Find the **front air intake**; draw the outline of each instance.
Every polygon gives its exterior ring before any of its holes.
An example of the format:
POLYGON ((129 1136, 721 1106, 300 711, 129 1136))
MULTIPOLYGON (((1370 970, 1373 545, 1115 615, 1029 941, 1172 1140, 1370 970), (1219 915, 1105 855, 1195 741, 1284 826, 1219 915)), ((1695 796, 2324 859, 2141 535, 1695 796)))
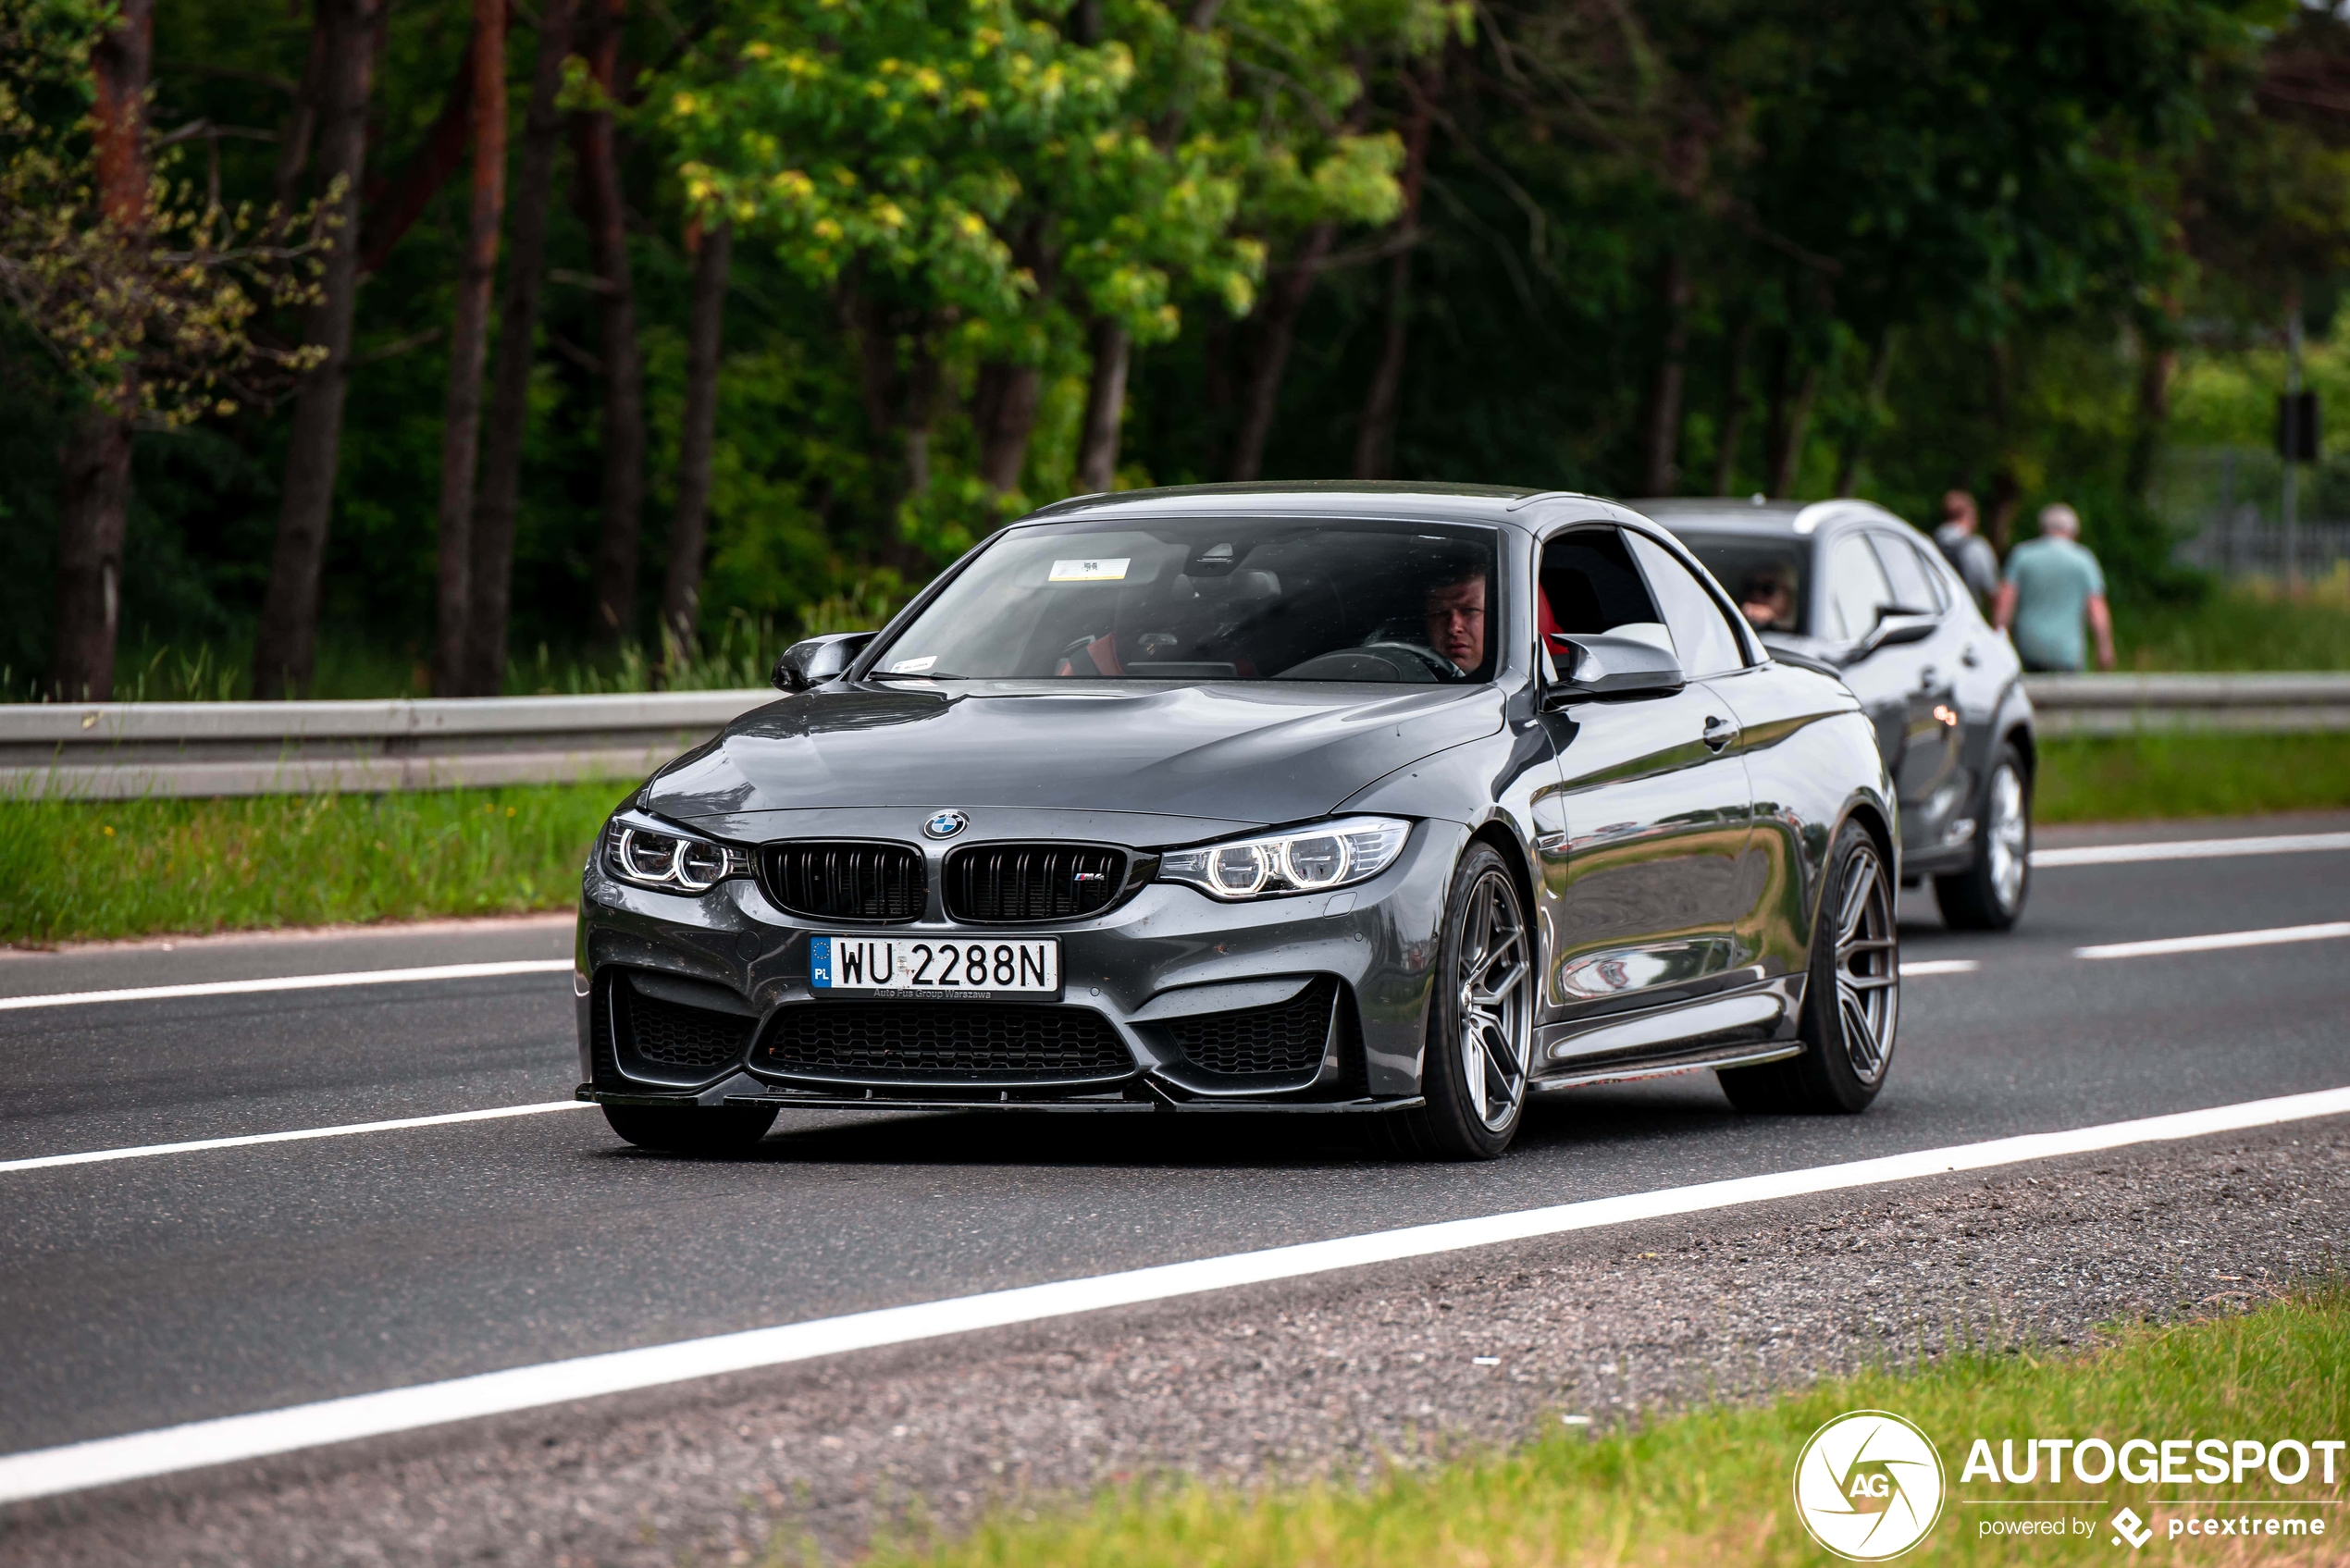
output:
POLYGON ((767 846, 761 851, 760 865, 766 895, 780 907, 812 919, 866 923, 889 923, 913 920, 922 915, 927 889, 922 854, 909 846, 865 842, 795 842, 767 846))
POLYGON ((1099 1013, 1076 1006, 918 1001, 821 1001, 781 1007, 749 1063, 755 1069, 774 1075, 878 1083, 959 1083, 1085 1081, 1118 1078, 1132 1073, 1134 1059, 1110 1023, 1099 1013))
POLYGON ((1078 919, 1095 914, 1116 900, 1126 884, 1130 857, 1121 849, 1102 846, 1014 843, 977 845, 957 849, 946 859, 943 897, 949 920, 971 923, 1005 923, 1078 919))

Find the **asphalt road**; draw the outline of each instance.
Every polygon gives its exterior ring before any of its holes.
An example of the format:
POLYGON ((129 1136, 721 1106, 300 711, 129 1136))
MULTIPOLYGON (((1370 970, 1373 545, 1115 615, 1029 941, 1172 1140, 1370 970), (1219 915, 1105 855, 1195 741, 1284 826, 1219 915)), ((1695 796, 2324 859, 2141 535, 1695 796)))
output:
MULTIPOLYGON (((1925 899, 1903 904, 1906 961, 1974 959, 1977 969, 1910 980, 1890 1085, 1869 1116, 1849 1119, 1740 1118, 1704 1075, 1540 1101, 1510 1159, 1479 1167, 1378 1164, 1320 1120, 898 1115, 785 1122, 753 1160, 703 1164, 631 1152, 588 1110, 0 1173, 0 1453, 605 1351, 1186 1258, 2350 1084, 2350 940, 2091 961, 2077 946, 2350 920, 2350 851, 2046 869, 2022 930, 2003 938, 1944 932, 1925 899)), ((570 994, 562 974, 0 1011, 0 1160, 557 1101, 575 1082, 570 994)), ((568 929, 544 925, 199 944, 0 957, 0 996, 563 955, 568 929)), ((2049 845, 2349 828, 2339 817, 2043 834, 2049 845)))

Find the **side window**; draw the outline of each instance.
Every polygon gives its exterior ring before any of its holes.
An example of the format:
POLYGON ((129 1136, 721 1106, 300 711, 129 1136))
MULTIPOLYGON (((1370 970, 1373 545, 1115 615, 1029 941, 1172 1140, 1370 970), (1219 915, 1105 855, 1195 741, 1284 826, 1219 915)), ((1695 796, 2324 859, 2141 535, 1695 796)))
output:
POLYGON ((1723 610, 1692 573, 1666 549, 1636 533, 1627 537, 1660 604, 1684 672, 1693 679, 1739 669, 1747 662, 1742 644, 1737 639, 1723 610))
POLYGON ((1895 604, 1895 595, 1876 555, 1864 536, 1855 533, 1843 536, 1833 548, 1828 565, 1831 630, 1840 640, 1856 641, 1873 630, 1882 611, 1895 604))
POLYGON ((1925 567, 1907 540, 1889 534, 1875 534, 1871 537, 1889 581, 1895 602, 1903 610, 1926 613, 1939 613, 1944 607, 1935 591, 1925 567))
POLYGON ((1544 545, 1540 567, 1538 621, 1547 650, 1557 635, 1597 634, 1640 636, 1663 647, 1671 642, 1664 621, 1626 548, 1623 533, 1613 527, 1578 528, 1555 537, 1544 545))
POLYGON ((1938 613, 1948 613, 1957 601, 1949 579, 1949 568, 1937 549, 1906 538, 1901 541, 1906 549, 1919 560, 1923 576, 1933 596, 1933 606, 1938 613))

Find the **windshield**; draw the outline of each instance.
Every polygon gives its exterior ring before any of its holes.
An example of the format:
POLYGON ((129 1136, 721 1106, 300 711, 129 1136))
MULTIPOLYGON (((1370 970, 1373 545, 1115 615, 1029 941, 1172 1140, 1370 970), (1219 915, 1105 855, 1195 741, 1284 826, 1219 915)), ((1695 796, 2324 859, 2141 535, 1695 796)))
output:
POLYGON ((1493 666, 1495 540, 1492 531, 1333 519, 1216 519, 1168 520, 1108 529, 1096 525, 1020 528, 998 539, 949 585, 871 664, 872 676, 1225 681, 1282 680, 1432 684, 1484 681, 1493 666))
POLYGON ((1806 540, 1676 531, 1677 535, 1730 594, 1757 633, 1810 634, 1807 612, 1810 547, 1806 540))

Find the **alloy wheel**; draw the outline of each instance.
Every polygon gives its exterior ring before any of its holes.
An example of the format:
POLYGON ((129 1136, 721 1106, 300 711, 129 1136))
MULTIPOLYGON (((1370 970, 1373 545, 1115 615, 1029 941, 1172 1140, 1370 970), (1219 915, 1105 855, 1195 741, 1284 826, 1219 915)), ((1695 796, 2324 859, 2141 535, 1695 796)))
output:
POLYGON ((1991 888, 2002 911, 2012 914, 2022 898, 2028 857, 2029 824, 2021 776, 2013 766, 2003 762, 1994 772, 1989 792, 1986 830, 1991 888))
POLYGON ((1897 1019, 1899 997, 1898 947, 1891 885, 1874 849, 1859 846, 1849 859, 1837 924, 1835 955, 1836 1002, 1850 1067, 1862 1084, 1874 1084, 1886 1071, 1897 1019))
POLYGON ((1461 1069, 1469 1110, 1490 1132, 1508 1127, 1524 1097, 1528 1077, 1534 973, 1528 936, 1515 892, 1503 872, 1490 869, 1475 883, 1465 907, 1456 982, 1461 1069))

